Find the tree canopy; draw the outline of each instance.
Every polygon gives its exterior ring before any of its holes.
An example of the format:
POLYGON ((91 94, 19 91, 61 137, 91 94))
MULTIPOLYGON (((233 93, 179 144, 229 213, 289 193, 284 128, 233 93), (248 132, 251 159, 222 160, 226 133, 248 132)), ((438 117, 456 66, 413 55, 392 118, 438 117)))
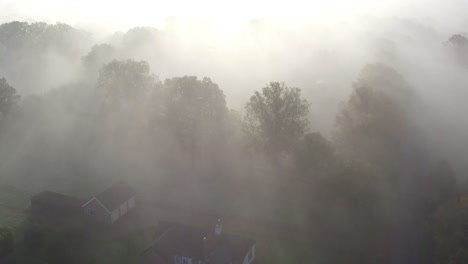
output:
POLYGON ((365 66, 357 80, 353 85, 353 91, 349 99, 337 116, 335 125, 334 140, 340 154, 352 159, 365 163, 388 173, 396 173, 400 167, 404 167, 402 161, 409 155, 418 149, 417 145, 420 139, 416 139, 418 132, 412 122, 407 104, 412 101, 412 92, 403 77, 390 67, 379 64, 365 66))
POLYGON ((113 60, 113 61, 103 66, 99 73, 98 82, 98 87, 104 90, 107 98, 113 103, 129 103, 136 99, 144 95, 152 89, 156 88, 157 80, 155 76, 150 73, 150 69, 148 63, 144 61, 137 62, 132 60, 127 60, 123 61, 113 60))
POLYGON ((297 140, 303 137, 307 131, 309 126, 308 114, 309 112, 309 103, 301 97, 301 89, 287 87, 284 83, 272 82, 260 91, 255 91, 253 96, 251 96, 245 107, 246 113, 244 118, 245 124, 244 128, 246 133, 256 145, 266 150, 275 151, 289 151, 297 140))
POLYGON ((20 97, 20 96, 16 94, 16 89, 9 85, 6 79, 4 78, 0 78, 0 112, 3 118, 18 101, 20 97))

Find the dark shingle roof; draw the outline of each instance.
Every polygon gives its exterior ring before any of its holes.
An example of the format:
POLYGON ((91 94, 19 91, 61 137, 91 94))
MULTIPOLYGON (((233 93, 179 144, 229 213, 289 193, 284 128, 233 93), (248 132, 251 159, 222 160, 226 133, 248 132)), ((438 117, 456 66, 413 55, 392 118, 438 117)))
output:
POLYGON ((47 206, 47 205, 54 206, 61 206, 80 207, 82 203, 82 201, 74 197, 50 191, 43 191, 31 197, 31 202, 33 203, 42 205, 47 206))
POLYGON ((75 215, 79 214, 81 207, 82 201, 76 198, 58 193, 50 191, 44 191, 31 197, 31 214, 33 218, 39 217, 44 218, 44 217, 50 220, 59 221, 63 219, 71 217, 75 215))
POLYGON ((124 182, 120 181, 104 191, 96 197, 107 209, 111 211, 117 208, 124 202, 128 200, 135 195, 136 191, 124 182))
POLYGON ((254 240, 224 233, 220 236, 216 237, 211 230, 202 229, 174 223, 170 223, 162 222, 166 229, 162 231, 156 242, 149 248, 145 251, 145 255, 155 254, 161 257, 171 258, 174 255, 189 257, 195 260, 203 260, 206 256, 210 256, 210 263, 230 263, 233 261, 242 263, 243 258, 255 242, 254 240))

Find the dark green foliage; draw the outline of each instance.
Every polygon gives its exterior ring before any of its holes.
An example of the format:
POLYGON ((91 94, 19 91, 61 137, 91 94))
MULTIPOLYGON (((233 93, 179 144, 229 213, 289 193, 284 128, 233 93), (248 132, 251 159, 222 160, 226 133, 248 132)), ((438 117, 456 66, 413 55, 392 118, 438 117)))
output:
POLYGON ((155 76, 151 74, 148 63, 144 61, 137 62, 130 60, 122 61, 114 60, 103 67, 100 71, 98 79, 98 87, 103 89, 109 101, 115 104, 123 104, 131 102, 135 102, 135 100, 140 98, 152 89, 156 88, 157 80, 155 76))
POLYGON ((1 118, 3 118, 18 101, 20 97, 20 96, 16 94, 16 89, 9 85, 5 78, 0 78, 0 108, 1 118))
POLYGON ((448 42, 453 45, 460 46, 464 46, 468 45, 468 39, 462 35, 458 34, 454 34, 456 35, 452 35, 449 39, 448 42))
POLYGON ((204 119, 212 119, 218 121, 223 119, 227 113, 226 102, 224 93, 218 86, 217 84, 212 82, 211 79, 206 77, 199 81, 196 76, 185 76, 183 77, 177 77, 170 79, 166 79, 165 84, 167 89, 168 97, 167 111, 177 115, 176 119, 179 119, 193 115, 198 115, 204 119), (175 111, 180 111, 176 113, 175 111))
POLYGON ((46 229, 36 226, 28 226, 24 231, 23 238, 19 240, 20 242, 16 255, 16 260, 20 263, 24 262, 41 263, 90 263, 91 258, 88 255, 87 243, 82 230, 68 229, 46 229))
MULTIPOLYGON (((407 262, 424 261, 430 238, 428 231, 424 224, 429 218, 435 206, 428 206, 433 199, 440 200, 439 196, 449 197, 453 186, 448 179, 454 177, 448 175, 447 167, 443 166, 448 178, 441 177, 439 172, 426 177, 431 154, 424 151, 425 145, 421 131, 413 117, 412 106, 415 101, 415 95, 401 75, 393 69, 381 64, 374 64, 365 67, 354 85, 354 89, 347 103, 337 117, 334 138, 334 142, 340 159, 348 160, 362 164, 370 170, 377 180, 363 189, 364 193, 373 187, 381 190, 373 194, 372 200, 380 201, 380 207, 389 209, 376 215, 384 216, 372 222, 376 224, 375 233, 393 238, 386 241, 389 243, 376 248, 392 250, 380 252, 383 259, 390 258, 392 254, 400 254, 407 262), (434 182, 444 183, 440 188, 441 195, 437 194, 439 187, 435 187, 434 182), (402 246, 406 241, 411 241, 409 246, 402 246)), ((347 199, 354 200, 350 197, 360 197, 357 192, 347 199)), ((369 229, 364 228, 362 232, 372 230, 372 225, 369 225, 369 229)), ((352 178, 353 183, 360 178, 352 178)), ((356 212, 362 210, 357 207, 356 212)), ((351 204, 347 207, 352 208, 351 204)))
POLYGON ((194 76, 185 76, 165 80, 166 91, 165 114, 165 118, 168 127, 171 131, 185 147, 191 147, 202 138, 213 140, 222 135, 227 117, 228 111, 225 98, 223 91, 219 89, 218 85, 206 77, 201 80, 194 76))
POLYGON ((459 34, 455 34, 450 37, 446 43, 452 50, 454 54, 455 58, 461 65, 468 66, 468 39, 464 36, 459 34))
POLYGON ((323 243, 327 243, 331 251, 340 256, 339 263, 382 263, 389 258, 390 246, 388 239, 388 220, 389 213, 386 208, 387 202, 390 197, 384 181, 367 168, 355 163, 343 163, 339 162, 315 181, 313 199, 320 201, 326 201, 327 206, 318 205, 313 214, 317 213, 314 223, 318 226, 318 231, 323 243))
POLYGON ((434 210, 437 206, 456 196, 457 194, 457 185, 456 176, 453 170, 447 161, 443 160, 434 164, 430 170, 428 175, 424 183, 425 189, 423 190, 428 196, 425 200, 430 209, 434 210))
POLYGON ((331 169, 335 164, 335 156, 334 149, 331 142, 329 141, 319 133, 310 133, 305 135, 303 139, 299 141, 295 149, 294 153, 295 165, 298 171, 298 173, 307 175, 314 174, 320 174, 327 170, 331 169))
POLYGON ((418 141, 413 138, 415 134, 406 110, 402 105, 406 106, 411 93, 404 79, 392 69, 382 65, 367 65, 361 73, 357 82, 353 84, 354 89, 346 105, 337 116, 335 128, 334 142, 342 156, 370 165, 386 173, 397 173, 399 167, 404 167, 401 162, 408 154, 413 152, 414 146, 418 141))
POLYGON ((91 49, 85 57, 84 55, 81 59, 84 66, 87 71, 92 74, 97 74, 99 69, 104 65, 110 62, 118 57, 116 49, 112 46, 108 44, 102 44, 98 45, 91 46, 91 49))
POLYGON ((301 89, 288 87, 283 83, 271 82, 268 86, 264 87, 261 92, 255 91, 253 96, 251 96, 245 107, 246 108, 245 123, 245 134, 251 139, 253 144, 267 151, 274 152, 290 151, 293 146, 307 131, 309 124, 308 117, 309 105, 307 101, 301 97, 301 89))
POLYGON ((5 226, 0 226, 0 258, 5 256, 13 252, 14 248, 14 231, 12 228, 5 226))
MULTIPOLYGON (((144 60, 153 61, 153 71, 163 74, 171 67, 180 69, 182 65, 164 63, 172 60, 171 54, 159 48, 172 37, 150 28, 135 28, 120 36, 120 43, 93 45, 81 42, 89 35, 65 24, 56 24, 11 22, 0 26, 0 71, 19 91, 49 91, 23 101, 11 115, 20 98, 4 78, 0 78, 0 108, 1 120, 10 112, 11 122, 2 122, 0 177, 6 181, 17 182, 34 191, 51 189, 88 198, 122 176, 136 185, 142 198, 168 202, 168 218, 181 213, 171 205, 181 205, 202 216, 225 214, 260 231, 288 238, 263 242, 266 250, 276 251, 270 258, 259 259, 259 263, 311 263, 313 255, 333 255, 331 263, 429 263, 467 263, 467 236, 466 198, 457 199, 458 185, 454 171, 445 160, 429 166, 438 153, 427 152, 413 107, 418 97, 405 80, 394 68, 381 64, 366 65, 353 85, 351 95, 336 118, 336 125, 330 142, 326 134, 309 133, 309 104, 303 97, 299 88, 291 88, 282 83, 272 82, 253 94, 246 103, 244 119, 228 108, 224 91, 208 77, 187 76, 170 78, 161 83, 144 60), (72 83, 65 76, 67 71, 79 80, 72 83), (322 246, 327 254, 314 254, 322 246), (64 83, 68 86, 48 90, 64 83)), ((77 230, 48 230, 32 226, 23 232, 14 251, 20 263, 134 263, 143 246, 140 238, 90 239, 77 230)), ((0 257, 13 251, 13 231, 3 226, 0 230, 0 257)), ((466 56, 468 41, 462 35, 454 35, 448 42, 460 58, 466 56)), ((4 200, 1 208, 16 213, 4 200)))
POLYGON ((433 227, 432 231, 434 242, 434 264, 458 264, 467 263, 468 259, 468 238, 468 199, 465 195, 456 199, 452 199, 439 206, 434 215, 433 220, 433 227))
POLYGON ((43 22, 31 23, 14 21, 0 25, 0 72, 5 77, 22 93, 39 93, 59 85, 61 85, 72 79, 75 72, 75 66, 79 59, 90 46, 91 42, 91 38, 89 33, 79 30, 63 23, 49 24, 43 22))
POLYGON ((159 125, 159 131, 165 131, 172 136, 169 140, 174 140, 175 151, 180 151, 177 159, 184 158, 189 161, 183 166, 188 166, 192 174, 197 172, 196 168, 202 169, 205 176, 218 177, 223 173, 222 168, 228 165, 230 161, 224 156, 230 155, 230 145, 235 131, 230 131, 230 121, 229 111, 227 107, 224 92, 209 78, 198 79, 196 76, 186 76, 182 77, 177 77, 165 80, 164 85, 163 99, 161 103, 161 109, 158 114, 160 120, 159 125))

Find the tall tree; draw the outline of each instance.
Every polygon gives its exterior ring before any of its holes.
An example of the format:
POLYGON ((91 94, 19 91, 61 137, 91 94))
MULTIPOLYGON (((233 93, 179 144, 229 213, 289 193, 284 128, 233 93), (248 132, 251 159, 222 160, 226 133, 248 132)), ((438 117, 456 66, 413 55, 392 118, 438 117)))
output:
POLYGON ((464 66, 468 66, 468 54, 467 56, 468 48, 468 39, 464 36, 459 34, 455 34, 450 37, 445 43, 445 45, 451 48, 453 53, 453 55, 458 62, 464 66))
POLYGON ((34 23, 20 22, 16 21, 0 25, 0 71, 10 82, 14 82, 17 89, 22 92, 31 93, 42 92, 54 87, 61 86, 75 79, 77 71, 76 63, 83 54, 88 50, 92 43, 91 35, 87 32, 72 27, 64 23, 50 24, 40 22, 34 23))
POLYGON ((277 153, 285 151, 290 151, 296 141, 304 136, 308 129, 309 123, 308 116, 309 108, 309 104, 306 99, 301 98, 301 89, 287 87, 284 83, 272 82, 260 91, 255 91, 253 96, 251 96, 245 107, 246 109, 246 114, 244 118, 245 132, 255 145, 259 146, 265 150, 277 153))
POLYGON ((17 102, 19 100, 20 96, 16 94, 16 89, 9 85, 6 79, 4 78, 0 78, 0 110, 1 116, 0 118, 3 118, 17 102))
POLYGON ((299 141, 294 151, 294 158, 296 167, 300 174, 306 175, 310 176, 310 174, 318 174, 322 173, 326 170, 332 168, 335 163, 335 156, 333 147, 330 141, 329 141, 319 133, 318 132, 314 133, 309 133, 305 135, 303 139, 299 141))
POLYGON ((417 148, 415 147, 419 141, 416 138, 418 130, 413 126, 409 113, 409 105, 412 100, 412 93, 408 85, 400 74, 391 68, 380 64, 375 64, 364 67, 357 81, 353 85, 353 91, 348 101, 337 117, 335 126, 334 139, 338 152, 345 157, 365 163, 385 173, 399 175, 401 168, 407 168, 410 156, 414 166, 415 156, 412 156, 417 148))
POLYGON ((128 60, 124 61, 114 60, 113 61, 103 66, 99 73, 98 82, 98 87, 102 88, 108 100, 114 104, 125 105, 134 102, 136 99, 146 95, 146 93, 157 87, 157 77, 150 73, 150 69, 148 63, 144 61, 138 61, 128 60))
POLYGON ((95 78, 98 71, 103 65, 107 64, 113 60, 118 58, 118 54, 116 49, 112 46, 108 44, 101 44, 92 46, 88 54, 82 57, 81 60, 88 74, 92 74, 91 78, 95 78))
POLYGON ((441 160, 434 164, 430 170, 428 175, 425 179, 425 184, 423 189, 427 196, 426 201, 428 206, 431 211, 435 209, 438 206, 457 195, 457 184, 456 177, 455 173, 448 162, 444 160, 441 160))
POLYGON ((348 101, 337 117, 334 138, 338 154, 342 157, 368 165, 373 171, 389 187, 389 192, 394 195, 392 199, 385 200, 386 206, 392 212, 389 230, 394 230, 387 235, 392 236, 392 255, 397 257, 396 261, 400 263, 424 263, 425 253, 421 246, 424 244, 427 231, 420 222, 427 220, 427 211, 424 206, 425 200, 428 196, 425 189, 427 169, 431 154, 427 152, 423 134, 417 124, 417 120, 414 109, 417 102, 415 95, 402 76, 393 69, 381 64, 373 64, 365 67, 354 85, 354 89, 348 101), (404 247, 400 245, 403 241, 412 241, 404 247))
POLYGON ((217 84, 212 82, 211 79, 206 77, 200 80, 195 76, 184 76, 165 80, 166 94, 165 110, 166 114, 165 119, 170 130, 179 142, 183 148, 191 150, 193 155, 200 147, 210 145, 214 146, 222 140, 226 139, 225 123, 228 116, 228 111, 224 94, 217 84))

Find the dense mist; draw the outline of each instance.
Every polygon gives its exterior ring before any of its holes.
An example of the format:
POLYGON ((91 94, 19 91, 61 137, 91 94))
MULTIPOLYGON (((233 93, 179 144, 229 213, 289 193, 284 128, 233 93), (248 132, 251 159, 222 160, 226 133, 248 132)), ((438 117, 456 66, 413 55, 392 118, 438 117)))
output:
MULTIPOLYGON (((196 18, 172 16, 157 26, 116 27, 117 23, 102 28, 102 23, 55 22, 53 16, 40 20, 20 17, 21 12, 0 13, 0 81, 0 185, 11 186, 32 193, 48 190, 66 193, 84 199, 97 193, 113 182, 124 180, 134 186, 141 201, 150 204, 157 203, 229 219, 248 235, 260 237, 258 263, 432 263, 467 263, 465 218, 457 218, 466 207, 468 165, 468 123, 466 119, 468 91, 468 35, 461 20, 436 12, 441 3, 433 4, 427 13, 414 9, 414 15, 347 16, 324 23, 309 19, 274 16, 261 16, 227 25, 196 18), (267 243, 268 239, 281 241, 274 245, 267 243)), ((452 14, 465 15, 451 3, 446 6, 452 14)))

